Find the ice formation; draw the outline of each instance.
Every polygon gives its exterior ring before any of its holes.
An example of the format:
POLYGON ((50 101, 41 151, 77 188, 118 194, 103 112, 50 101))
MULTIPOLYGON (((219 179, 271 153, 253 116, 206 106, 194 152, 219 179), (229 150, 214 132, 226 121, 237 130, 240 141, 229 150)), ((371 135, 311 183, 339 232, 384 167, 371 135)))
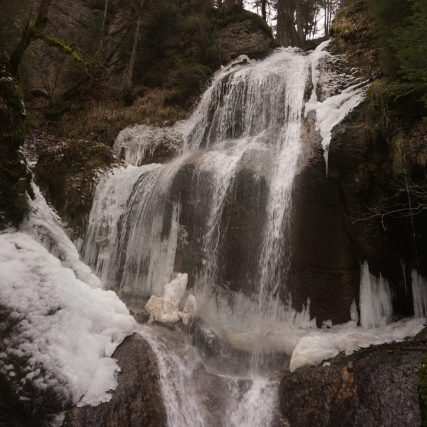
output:
POLYGON ((365 261, 362 267, 361 273, 360 296, 360 322, 362 327, 366 329, 380 326, 389 322, 392 314, 392 295, 387 281, 381 275, 378 279, 370 273, 368 263, 365 261))
POLYGON ((412 289, 414 312, 415 317, 426 317, 427 313, 427 282, 416 270, 412 270, 411 276, 412 284, 412 289))
MULTIPOLYGON (((336 325, 327 330, 317 330, 307 331, 297 343, 292 353, 289 370, 293 371, 300 367, 320 364, 324 360, 334 357, 341 352, 349 354, 361 348, 395 341, 402 341, 407 337, 412 337, 421 331, 424 326, 425 320, 422 313, 418 314, 418 318, 403 320, 389 324, 393 313, 391 292, 388 283, 382 276, 378 278, 370 273, 368 264, 365 260, 361 267, 360 296, 360 322, 361 326, 357 326, 358 319, 354 304, 351 308, 351 321, 343 325, 336 325)), ((414 309, 415 315, 422 307, 422 300, 414 295, 414 309)), ((416 288, 415 295, 417 291, 419 282, 413 273, 413 284, 416 288)))
MULTIPOLYGON (((326 166, 326 173, 328 170, 329 148, 333 128, 345 118, 363 100, 367 86, 367 82, 353 81, 355 83, 331 96, 327 96, 324 100, 318 99, 318 88, 319 84, 323 83, 327 86, 332 82, 320 82, 325 79, 326 73, 321 74, 321 63, 326 59, 333 60, 334 58, 326 49, 329 45, 331 41, 325 41, 319 45, 317 49, 311 54, 312 67, 312 83, 313 87, 310 100, 306 103, 305 110, 306 114, 314 110, 316 114, 316 127, 319 131, 322 138, 322 144, 326 166)), ((333 80, 332 85, 337 85, 338 76, 333 74, 333 80)), ((345 76, 347 80, 352 81, 351 76, 345 76)), ((333 88, 322 88, 322 90, 329 90, 333 88)))
POLYGON ((196 308, 196 301, 194 295, 189 295, 186 301, 182 313, 179 309, 181 301, 185 293, 188 281, 188 275, 185 273, 178 273, 176 277, 169 283, 164 286, 163 296, 159 297, 152 295, 145 306, 145 309, 150 315, 149 323, 156 321, 164 323, 175 323, 182 319, 184 324, 188 324, 192 317, 194 316, 196 308))

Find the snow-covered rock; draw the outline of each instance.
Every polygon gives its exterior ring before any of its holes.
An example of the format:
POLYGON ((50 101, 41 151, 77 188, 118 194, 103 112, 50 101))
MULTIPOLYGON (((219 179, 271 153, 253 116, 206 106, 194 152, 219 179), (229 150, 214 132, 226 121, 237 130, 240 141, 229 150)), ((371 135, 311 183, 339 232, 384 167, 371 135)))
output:
POLYGON ((118 365, 111 355, 124 338, 134 331, 135 322, 124 305, 114 292, 95 288, 78 279, 72 269, 65 266, 29 235, 20 232, 0 234, 0 324, 1 328, 0 353, 0 374, 7 380, 19 400, 31 400, 44 394, 50 402, 55 399, 60 403, 54 410, 62 409, 73 403, 95 405, 110 399, 109 391, 115 388, 117 382, 115 377, 118 365))

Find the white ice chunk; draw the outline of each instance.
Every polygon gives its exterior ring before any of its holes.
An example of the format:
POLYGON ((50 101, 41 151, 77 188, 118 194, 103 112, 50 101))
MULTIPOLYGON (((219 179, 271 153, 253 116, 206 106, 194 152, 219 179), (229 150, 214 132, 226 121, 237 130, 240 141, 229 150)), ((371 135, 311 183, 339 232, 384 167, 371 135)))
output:
POLYGON ((145 307, 145 309, 150 315, 149 323, 156 321, 164 323, 177 323, 180 319, 179 312, 179 305, 184 294, 185 293, 188 281, 188 275, 185 273, 178 273, 176 277, 171 282, 164 286, 164 292, 163 297, 151 296, 145 307))
POLYGON ((185 273, 178 273, 175 279, 174 279, 169 283, 164 286, 164 292, 163 297, 168 298, 174 302, 178 307, 184 294, 185 293, 188 281, 188 275, 185 273))
POLYGON ((197 304, 196 299, 194 295, 189 295, 184 305, 184 308, 180 316, 184 325, 188 325, 195 316, 197 311, 197 304))

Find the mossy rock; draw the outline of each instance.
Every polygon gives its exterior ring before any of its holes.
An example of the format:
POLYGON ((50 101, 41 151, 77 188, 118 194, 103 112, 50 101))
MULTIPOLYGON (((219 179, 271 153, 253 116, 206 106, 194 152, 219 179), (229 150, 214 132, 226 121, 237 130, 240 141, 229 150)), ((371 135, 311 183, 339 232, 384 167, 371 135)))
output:
POLYGON ((110 147, 100 143, 96 143, 86 140, 59 140, 54 142, 54 146, 45 148, 40 154, 35 169, 35 180, 38 185, 64 221, 70 228, 70 235, 75 238, 83 233, 91 208, 96 185, 101 174, 116 161, 110 147))
POLYGON ((332 38, 332 51, 336 54, 344 54, 350 65, 359 69, 365 77, 376 78, 382 74, 382 70, 379 62, 379 44, 378 27, 369 11, 368 0, 351 0, 347 5, 340 10, 334 19, 331 27, 330 34, 332 38))
POLYGON ((427 427, 427 353, 425 353, 422 362, 421 367, 419 372, 418 385, 419 404, 420 408, 421 415, 422 427, 427 427))
POLYGON ((25 109, 21 90, 12 77, 0 66, 0 181, 0 230, 10 225, 18 226, 28 212, 27 193, 30 189, 31 174, 28 171, 25 159, 19 149, 23 143, 26 133, 26 122, 25 109))

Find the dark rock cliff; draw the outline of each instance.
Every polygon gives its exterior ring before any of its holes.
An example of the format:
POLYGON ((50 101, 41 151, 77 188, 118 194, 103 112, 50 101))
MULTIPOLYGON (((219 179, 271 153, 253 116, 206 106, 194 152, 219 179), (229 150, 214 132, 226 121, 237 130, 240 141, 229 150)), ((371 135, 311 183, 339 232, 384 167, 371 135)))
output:
POLYGON ((25 138, 26 128, 26 116, 21 91, 14 78, 5 71, 4 69, 0 68, 0 230, 11 225, 18 225, 22 220, 26 214, 28 209, 27 202, 27 191, 31 192, 30 189, 30 177, 25 160, 20 150, 25 138))

